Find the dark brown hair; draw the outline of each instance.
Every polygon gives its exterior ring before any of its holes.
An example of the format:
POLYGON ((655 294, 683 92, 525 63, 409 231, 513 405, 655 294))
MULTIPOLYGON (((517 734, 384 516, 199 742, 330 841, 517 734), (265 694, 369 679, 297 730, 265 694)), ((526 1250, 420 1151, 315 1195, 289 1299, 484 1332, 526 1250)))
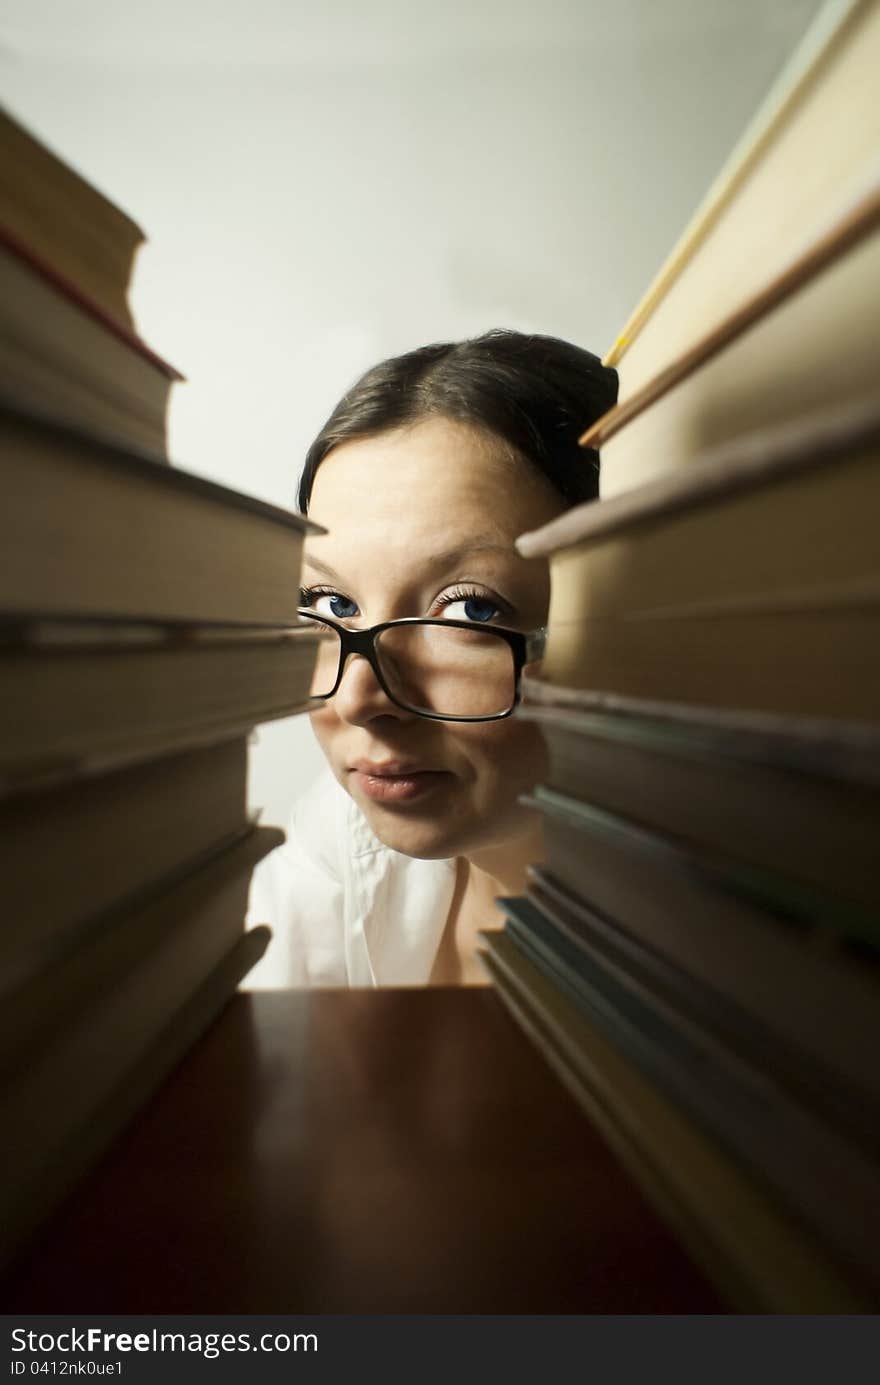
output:
POLYGON ((299 510, 307 512, 316 471, 324 457, 339 444, 406 426, 434 415, 472 425, 503 440, 544 475, 570 506, 598 496, 599 453, 578 447, 578 436, 617 401, 617 374, 592 353, 560 339, 499 329, 461 342, 429 345, 385 361, 366 372, 341 399, 308 451, 298 491, 299 510))

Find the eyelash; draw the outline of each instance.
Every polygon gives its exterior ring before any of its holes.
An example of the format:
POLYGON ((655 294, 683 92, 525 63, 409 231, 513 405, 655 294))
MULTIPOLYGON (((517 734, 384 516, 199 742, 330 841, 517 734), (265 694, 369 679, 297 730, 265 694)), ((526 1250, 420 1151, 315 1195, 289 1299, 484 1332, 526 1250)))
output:
POLYGON ((499 596, 486 590, 473 586, 463 585, 443 592, 435 604, 442 609, 457 602, 469 600, 481 601, 496 606, 500 615, 510 614, 510 607, 499 596))
MULTIPOLYGON (((500 616, 511 616, 511 608, 500 596, 475 586, 461 585, 442 593, 434 604, 441 609, 460 601, 470 600, 485 601, 497 606, 500 616)), ((347 600, 343 593, 334 588, 323 586, 308 586, 300 589, 300 605, 307 609, 320 596, 339 596, 347 600)))
POLYGON ((334 588, 313 586, 300 588, 299 597, 299 604, 306 609, 317 598, 321 596, 342 596, 343 594, 334 588))

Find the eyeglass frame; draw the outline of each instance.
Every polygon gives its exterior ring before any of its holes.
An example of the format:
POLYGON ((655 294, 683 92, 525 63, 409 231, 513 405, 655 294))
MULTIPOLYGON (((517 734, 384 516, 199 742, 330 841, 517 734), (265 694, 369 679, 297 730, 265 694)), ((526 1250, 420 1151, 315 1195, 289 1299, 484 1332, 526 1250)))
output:
POLYGON ((542 627, 528 633, 478 622, 426 617, 404 617, 361 629, 352 629, 318 613, 300 608, 297 614, 334 630, 340 638, 340 653, 336 679, 330 692, 312 695, 313 701, 326 701, 335 695, 341 682, 348 659, 353 653, 362 656, 369 664, 382 690, 393 704, 414 715, 433 720, 473 723, 504 719, 512 715, 521 699, 520 683, 522 671, 526 663, 542 656, 546 644, 547 628, 542 627), (403 702, 389 688, 379 663, 374 641, 385 629, 412 625, 425 626, 439 626, 456 629, 477 630, 497 636, 507 643, 513 655, 514 673, 514 691, 511 706, 502 712, 472 716, 435 713, 416 708, 403 702))

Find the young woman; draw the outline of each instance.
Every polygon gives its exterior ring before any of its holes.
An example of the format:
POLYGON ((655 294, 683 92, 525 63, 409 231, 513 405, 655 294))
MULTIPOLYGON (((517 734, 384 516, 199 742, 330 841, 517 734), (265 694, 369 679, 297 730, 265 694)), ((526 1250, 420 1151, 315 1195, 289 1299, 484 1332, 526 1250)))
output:
POLYGON ((515 537, 598 493, 598 457, 577 447, 579 433, 615 403, 617 376, 590 353, 555 338, 497 331, 469 341, 429 346, 377 365, 345 395, 307 453, 298 505, 328 531, 306 543, 301 610, 326 633, 315 678, 312 724, 330 768, 295 808, 286 843, 256 867, 248 920, 272 925, 274 941, 247 983, 255 987, 478 983, 484 980, 475 950, 478 930, 500 924, 494 897, 523 890, 526 865, 542 858, 539 827, 517 798, 540 778, 544 753, 537 729, 512 715, 521 667, 538 655, 550 592, 547 566, 518 556, 515 537))

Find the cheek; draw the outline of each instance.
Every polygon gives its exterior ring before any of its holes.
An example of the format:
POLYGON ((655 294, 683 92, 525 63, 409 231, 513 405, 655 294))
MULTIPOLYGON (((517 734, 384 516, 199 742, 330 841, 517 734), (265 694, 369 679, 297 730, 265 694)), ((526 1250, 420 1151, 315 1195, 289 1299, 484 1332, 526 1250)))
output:
POLYGON ((515 716, 502 722, 481 724, 462 729, 460 736, 460 749, 467 758, 475 775, 475 785, 480 798, 513 800, 519 794, 530 789, 547 774, 547 752, 541 732, 535 724, 518 720, 515 716))
POLYGON ((309 718, 313 732, 321 748, 329 760, 334 737, 334 730, 338 725, 338 720, 335 715, 330 704, 325 704, 317 711, 309 713, 309 718))

